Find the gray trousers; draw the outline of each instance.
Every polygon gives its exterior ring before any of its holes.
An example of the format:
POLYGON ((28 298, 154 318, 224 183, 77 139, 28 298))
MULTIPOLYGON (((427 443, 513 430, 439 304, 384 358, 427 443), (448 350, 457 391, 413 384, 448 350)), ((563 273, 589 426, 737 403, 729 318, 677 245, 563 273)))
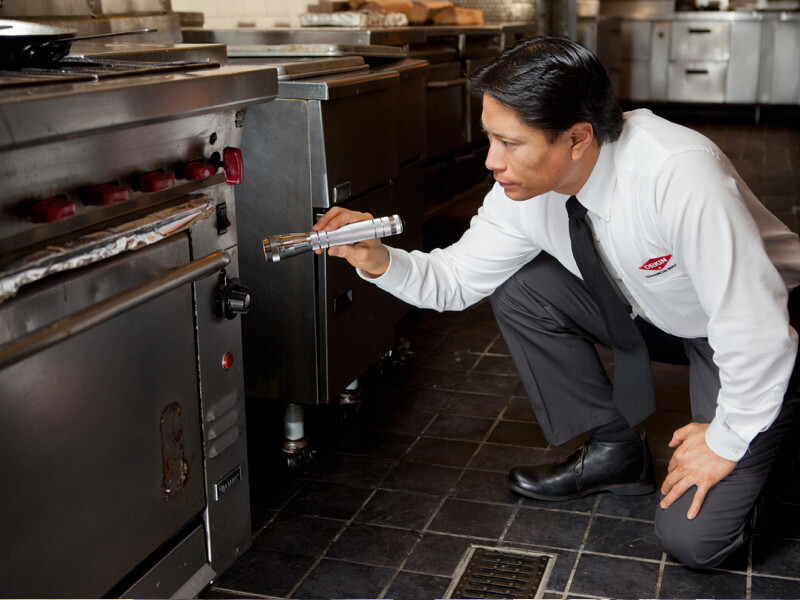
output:
MULTIPOLYGON (((491 295, 491 305, 543 432, 550 444, 559 445, 584 432, 617 419, 620 415, 613 403, 611 385, 594 345, 609 346, 609 338, 599 309, 583 283, 548 255, 542 254, 515 274, 491 295)), ((665 551, 691 568, 709 568, 718 564, 747 540, 751 532, 758 498, 778 453, 783 435, 791 426, 798 398, 794 383, 784 402, 783 410, 773 425, 754 439, 748 452, 731 474, 710 490, 698 516, 692 520, 685 518, 694 493, 692 488, 667 509, 657 509, 655 527, 665 551)), ((707 423, 713 419, 720 385, 718 370, 712 359, 712 351, 706 339, 684 339, 667 334, 638 318, 637 323, 648 346, 653 361, 690 365, 690 395, 692 422, 707 423)))

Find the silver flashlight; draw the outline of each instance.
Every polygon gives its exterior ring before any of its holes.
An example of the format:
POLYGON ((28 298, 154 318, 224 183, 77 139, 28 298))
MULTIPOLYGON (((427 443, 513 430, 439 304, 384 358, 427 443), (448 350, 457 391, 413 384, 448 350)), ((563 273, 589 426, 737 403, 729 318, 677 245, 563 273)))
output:
POLYGON ((262 240, 265 258, 267 262, 277 262, 284 258, 295 256, 306 252, 325 249, 331 246, 351 244, 372 239, 385 237, 402 233, 404 224, 398 215, 387 217, 382 217, 345 225, 331 232, 321 231, 270 236, 262 240))

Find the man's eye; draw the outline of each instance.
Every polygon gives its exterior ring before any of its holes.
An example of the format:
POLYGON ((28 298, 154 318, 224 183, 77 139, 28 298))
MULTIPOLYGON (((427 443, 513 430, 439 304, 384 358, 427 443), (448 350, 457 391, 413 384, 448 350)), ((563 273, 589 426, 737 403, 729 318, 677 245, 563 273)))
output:
POLYGON ((510 148, 516 146, 516 144, 512 142, 506 141, 504 141, 503 144, 505 147, 510 148))

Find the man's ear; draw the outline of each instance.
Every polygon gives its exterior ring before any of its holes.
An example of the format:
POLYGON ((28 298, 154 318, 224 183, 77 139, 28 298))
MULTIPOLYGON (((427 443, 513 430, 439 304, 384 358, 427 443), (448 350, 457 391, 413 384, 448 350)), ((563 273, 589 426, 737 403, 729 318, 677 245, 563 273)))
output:
POLYGON ((578 122, 571 127, 569 131, 572 157, 575 160, 582 158, 587 149, 590 147, 594 138, 592 125, 588 122, 578 122))

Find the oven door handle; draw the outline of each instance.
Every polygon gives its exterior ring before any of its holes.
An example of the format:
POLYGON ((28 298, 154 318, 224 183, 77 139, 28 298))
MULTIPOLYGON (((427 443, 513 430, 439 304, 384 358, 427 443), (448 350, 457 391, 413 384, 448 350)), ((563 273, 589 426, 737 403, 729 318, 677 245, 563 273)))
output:
POLYGON ((227 266, 231 261, 230 254, 221 250, 171 270, 164 275, 132 289, 107 299, 23 336, 14 341, 0 347, 0 369, 4 368, 102 323, 183 285, 203 278, 227 266))

